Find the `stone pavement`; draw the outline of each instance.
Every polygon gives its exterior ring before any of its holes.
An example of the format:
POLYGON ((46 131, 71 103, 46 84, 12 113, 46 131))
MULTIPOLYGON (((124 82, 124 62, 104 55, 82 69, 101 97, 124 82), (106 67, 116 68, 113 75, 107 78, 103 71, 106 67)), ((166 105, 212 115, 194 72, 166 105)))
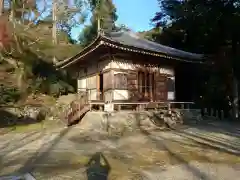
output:
POLYGON ((82 132, 78 127, 70 128, 64 128, 39 132, 17 133, 12 133, 6 134, 0 137, 0 175, 7 175, 31 172, 37 180, 42 179, 54 179, 58 180, 65 179, 74 179, 84 180, 101 179, 100 176, 110 180, 127 180, 136 179, 155 180, 159 179, 190 180, 223 180, 228 179, 235 180, 239 179, 240 173, 240 158, 238 153, 240 152, 240 131, 238 127, 219 123, 205 123, 196 125, 186 126, 182 129, 178 131, 170 131, 164 132, 160 131, 146 132, 141 130, 121 136, 111 136, 109 137, 107 133, 94 131, 82 132), (95 158, 94 163, 90 163, 91 159, 95 158), (108 168, 105 167, 108 163, 108 168))

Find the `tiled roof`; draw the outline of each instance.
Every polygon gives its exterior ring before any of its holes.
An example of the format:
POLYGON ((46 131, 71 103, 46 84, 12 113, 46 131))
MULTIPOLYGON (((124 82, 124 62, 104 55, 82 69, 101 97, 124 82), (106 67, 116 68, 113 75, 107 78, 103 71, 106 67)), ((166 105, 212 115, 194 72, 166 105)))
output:
POLYGON ((153 42, 139 37, 136 33, 129 31, 122 31, 120 32, 113 32, 103 35, 107 38, 113 41, 121 44, 138 48, 145 50, 161 53, 167 54, 167 55, 175 57, 184 58, 195 60, 202 60, 204 56, 201 54, 197 54, 184 51, 180 50, 170 47, 153 42))

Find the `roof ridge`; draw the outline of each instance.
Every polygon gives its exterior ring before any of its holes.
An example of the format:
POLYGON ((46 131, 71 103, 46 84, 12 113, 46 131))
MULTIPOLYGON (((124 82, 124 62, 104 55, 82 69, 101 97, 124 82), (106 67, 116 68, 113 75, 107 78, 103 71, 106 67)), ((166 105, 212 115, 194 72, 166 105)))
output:
MULTIPOLYGON (((124 30, 116 32, 111 32, 105 36, 108 39, 112 39, 110 40, 116 41, 115 37, 116 38, 121 38, 121 36, 130 37, 134 39, 134 40, 140 44, 141 44, 142 47, 137 47, 147 50, 151 50, 146 47, 148 45, 152 46, 156 48, 160 48, 167 52, 167 51, 174 54, 177 53, 181 53, 183 58, 189 56, 190 56, 194 57, 198 59, 199 58, 203 58, 204 54, 201 54, 189 52, 175 48, 158 43, 147 39, 140 36, 136 33, 133 31, 127 31, 124 30)), ((125 39, 120 43, 123 44, 124 44, 125 39)), ((119 43, 121 42, 117 40, 118 44, 119 43)), ((129 43, 129 45, 134 47, 134 45, 130 45, 129 43)))

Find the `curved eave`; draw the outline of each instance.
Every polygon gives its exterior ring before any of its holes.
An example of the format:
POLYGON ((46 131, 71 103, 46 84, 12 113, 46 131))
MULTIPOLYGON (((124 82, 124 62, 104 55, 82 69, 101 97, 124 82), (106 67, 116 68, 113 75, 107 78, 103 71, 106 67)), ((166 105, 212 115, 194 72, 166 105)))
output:
POLYGON ((96 49, 101 45, 104 44, 100 41, 100 37, 102 36, 98 36, 94 41, 82 50, 77 54, 74 56, 60 62, 55 65, 57 69, 61 69, 65 68, 70 65, 76 62, 82 58, 96 49))
POLYGON ((204 56, 202 59, 194 59, 184 58, 173 56, 171 56, 165 53, 160 52, 156 52, 136 47, 126 45, 119 42, 113 40, 105 36, 98 36, 91 44, 84 48, 81 52, 74 56, 70 58, 60 62, 56 64, 57 69, 62 69, 67 67, 75 63, 86 56, 94 51, 99 47, 102 45, 108 46, 109 47, 118 49, 129 52, 133 52, 145 55, 147 55, 165 58, 166 59, 171 59, 184 62, 199 64, 209 64, 203 60, 205 60, 204 56))
POLYGON ((148 50, 143 49, 141 48, 129 46, 113 40, 109 38, 104 36, 103 38, 102 38, 104 42, 103 43, 108 46, 111 47, 119 49, 130 52, 134 52, 146 55, 157 56, 155 57, 160 57, 168 59, 173 59, 179 61, 191 63, 202 64, 206 64, 205 59, 206 58, 198 59, 194 59, 184 58, 173 56, 171 56, 165 53, 160 52, 156 52, 148 50))

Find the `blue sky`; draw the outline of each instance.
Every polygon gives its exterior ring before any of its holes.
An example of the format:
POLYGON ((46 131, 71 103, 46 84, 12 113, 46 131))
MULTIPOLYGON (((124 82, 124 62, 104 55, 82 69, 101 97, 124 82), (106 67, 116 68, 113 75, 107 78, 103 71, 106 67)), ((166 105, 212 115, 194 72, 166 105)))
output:
POLYGON ((140 31, 147 30, 151 28, 150 23, 150 19, 153 18, 156 12, 159 11, 157 0, 113 0, 114 3, 117 9, 118 19, 117 23, 124 24, 128 26, 130 28, 135 31, 140 31))
MULTIPOLYGON (((159 7, 157 1, 158 0, 113 0, 114 3, 117 9, 117 10, 118 17, 117 24, 123 24, 125 25, 134 31, 139 31, 148 30, 152 28, 151 24, 150 23, 150 19, 153 18, 156 12, 159 11, 159 7)), ((78 35, 81 28, 78 27, 73 29, 72 34, 73 38, 77 38, 78 35)))

